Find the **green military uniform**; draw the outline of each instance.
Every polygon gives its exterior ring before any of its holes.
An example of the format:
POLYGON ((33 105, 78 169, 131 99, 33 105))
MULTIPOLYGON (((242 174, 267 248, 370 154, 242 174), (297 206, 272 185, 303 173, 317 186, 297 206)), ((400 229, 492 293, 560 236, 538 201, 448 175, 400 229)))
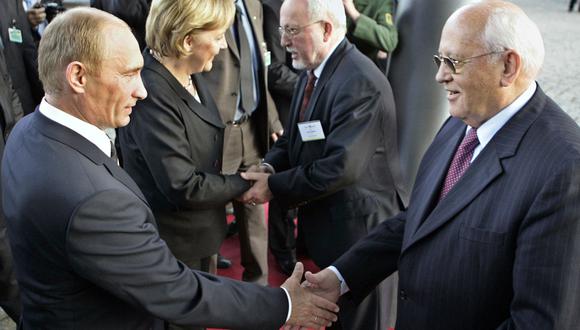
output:
POLYGON ((354 0, 354 5, 361 15, 355 23, 347 14, 347 21, 348 27, 347 38, 362 52, 368 57, 376 62, 377 54, 379 50, 381 50, 389 53, 393 51, 397 45, 398 39, 396 28, 394 24, 394 0, 354 0))

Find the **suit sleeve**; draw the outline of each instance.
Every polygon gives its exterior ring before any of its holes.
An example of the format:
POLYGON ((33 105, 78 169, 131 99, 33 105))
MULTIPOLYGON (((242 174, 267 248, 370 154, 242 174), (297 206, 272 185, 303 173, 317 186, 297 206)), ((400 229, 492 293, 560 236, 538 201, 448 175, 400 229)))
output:
POLYGON ((580 259, 580 160, 565 161, 560 170, 547 180, 528 212, 519 231, 513 271, 513 300, 511 304, 510 317, 497 329, 576 329, 580 323, 580 297, 579 293, 580 259))
POLYGON ((354 24, 354 28, 352 28, 352 35, 358 39, 363 40, 374 48, 390 53, 394 50, 398 42, 398 34, 393 21, 394 14, 393 1, 389 0, 387 1, 381 1, 381 4, 372 17, 369 16, 362 13, 354 24))
POLYGON ((158 91, 150 94, 147 99, 140 101, 133 117, 130 129, 157 186, 170 202, 179 207, 198 209, 210 208, 222 206, 248 189, 250 184, 238 175, 209 174, 198 169, 202 155, 193 154, 189 143, 208 143, 203 141, 189 141, 183 120, 176 107, 172 102, 181 102, 175 95, 163 91, 170 87, 151 85, 158 91))
POLYGON ((358 242, 332 264, 339 270, 350 290, 348 294, 357 301, 364 299, 377 285, 391 274, 397 270, 397 265, 401 250, 405 225, 406 213, 402 212, 396 216, 382 222, 375 228, 364 238, 358 242))
POLYGON ((264 287, 227 279, 191 270, 175 259, 153 225, 147 219, 153 217, 147 207, 135 197, 121 190, 108 190, 93 195, 80 205, 72 216, 68 231, 66 246, 71 266, 91 282, 129 303, 142 308, 158 318, 176 323, 218 328, 263 329, 279 328, 285 321, 288 310, 288 301, 283 289, 264 287))
POLYGON ((355 182, 367 169, 366 167, 377 148, 379 141, 383 140, 381 126, 385 117, 384 111, 394 111, 393 104, 387 104, 386 98, 374 83, 368 79, 362 79, 358 76, 347 79, 341 84, 333 86, 335 94, 328 97, 333 102, 324 105, 332 109, 329 120, 324 120, 323 125, 329 124, 324 128, 326 139, 324 149, 320 157, 287 170, 280 173, 279 164, 285 165, 285 160, 278 150, 266 157, 266 161, 271 162, 278 172, 269 177, 269 186, 274 195, 285 200, 291 205, 324 197, 333 193, 355 182))

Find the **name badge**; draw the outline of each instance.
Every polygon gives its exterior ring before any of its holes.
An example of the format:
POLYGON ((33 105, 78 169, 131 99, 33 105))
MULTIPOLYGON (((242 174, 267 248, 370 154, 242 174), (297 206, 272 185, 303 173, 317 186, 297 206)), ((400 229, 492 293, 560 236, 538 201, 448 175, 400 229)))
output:
POLYGON ((16 28, 10 28, 8 29, 9 35, 9 39, 11 42, 18 43, 22 43, 23 39, 22 38, 22 31, 16 28))
POLYGON ((266 67, 270 66, 271 64, 271 52, 269 51, 265 51, 264 54, 264 63, 266 67))
POLYGON ((315 141, 320 140, 325 140, 325 135, 323 129, 319 120, 311 121, 298 123, 299 131, 303 142, 315 141))

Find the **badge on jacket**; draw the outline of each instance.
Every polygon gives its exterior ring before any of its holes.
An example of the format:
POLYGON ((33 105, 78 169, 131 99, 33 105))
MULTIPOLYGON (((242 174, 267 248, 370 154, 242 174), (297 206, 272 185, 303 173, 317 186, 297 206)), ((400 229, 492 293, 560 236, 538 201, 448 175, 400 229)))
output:
POLYGON ((298 123, 298 126, 302 141, 305 142, 321 140, 325 140, 325 136, 320 120, 312 121, 302 122, 298 123))

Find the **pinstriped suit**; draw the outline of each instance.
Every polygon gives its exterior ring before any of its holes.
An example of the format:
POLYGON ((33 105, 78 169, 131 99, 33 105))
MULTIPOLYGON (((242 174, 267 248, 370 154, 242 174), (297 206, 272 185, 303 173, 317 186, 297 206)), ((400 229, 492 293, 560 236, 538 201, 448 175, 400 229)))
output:
POLYGON ((577 124, 538 88, 531 100, 499 130, 444 200, 437 204, 438 194, 453 154, 465 131, 465 124, 453 117, 445 123, 422 160, 408 210, 385 222, 335 263, 351 289, 350 295, 359 299, 391 272, 398 268, 400 274, 397 330, 418 329, 560 329, 577 329, 580 324, 580 191, 580 130, 577 124))

